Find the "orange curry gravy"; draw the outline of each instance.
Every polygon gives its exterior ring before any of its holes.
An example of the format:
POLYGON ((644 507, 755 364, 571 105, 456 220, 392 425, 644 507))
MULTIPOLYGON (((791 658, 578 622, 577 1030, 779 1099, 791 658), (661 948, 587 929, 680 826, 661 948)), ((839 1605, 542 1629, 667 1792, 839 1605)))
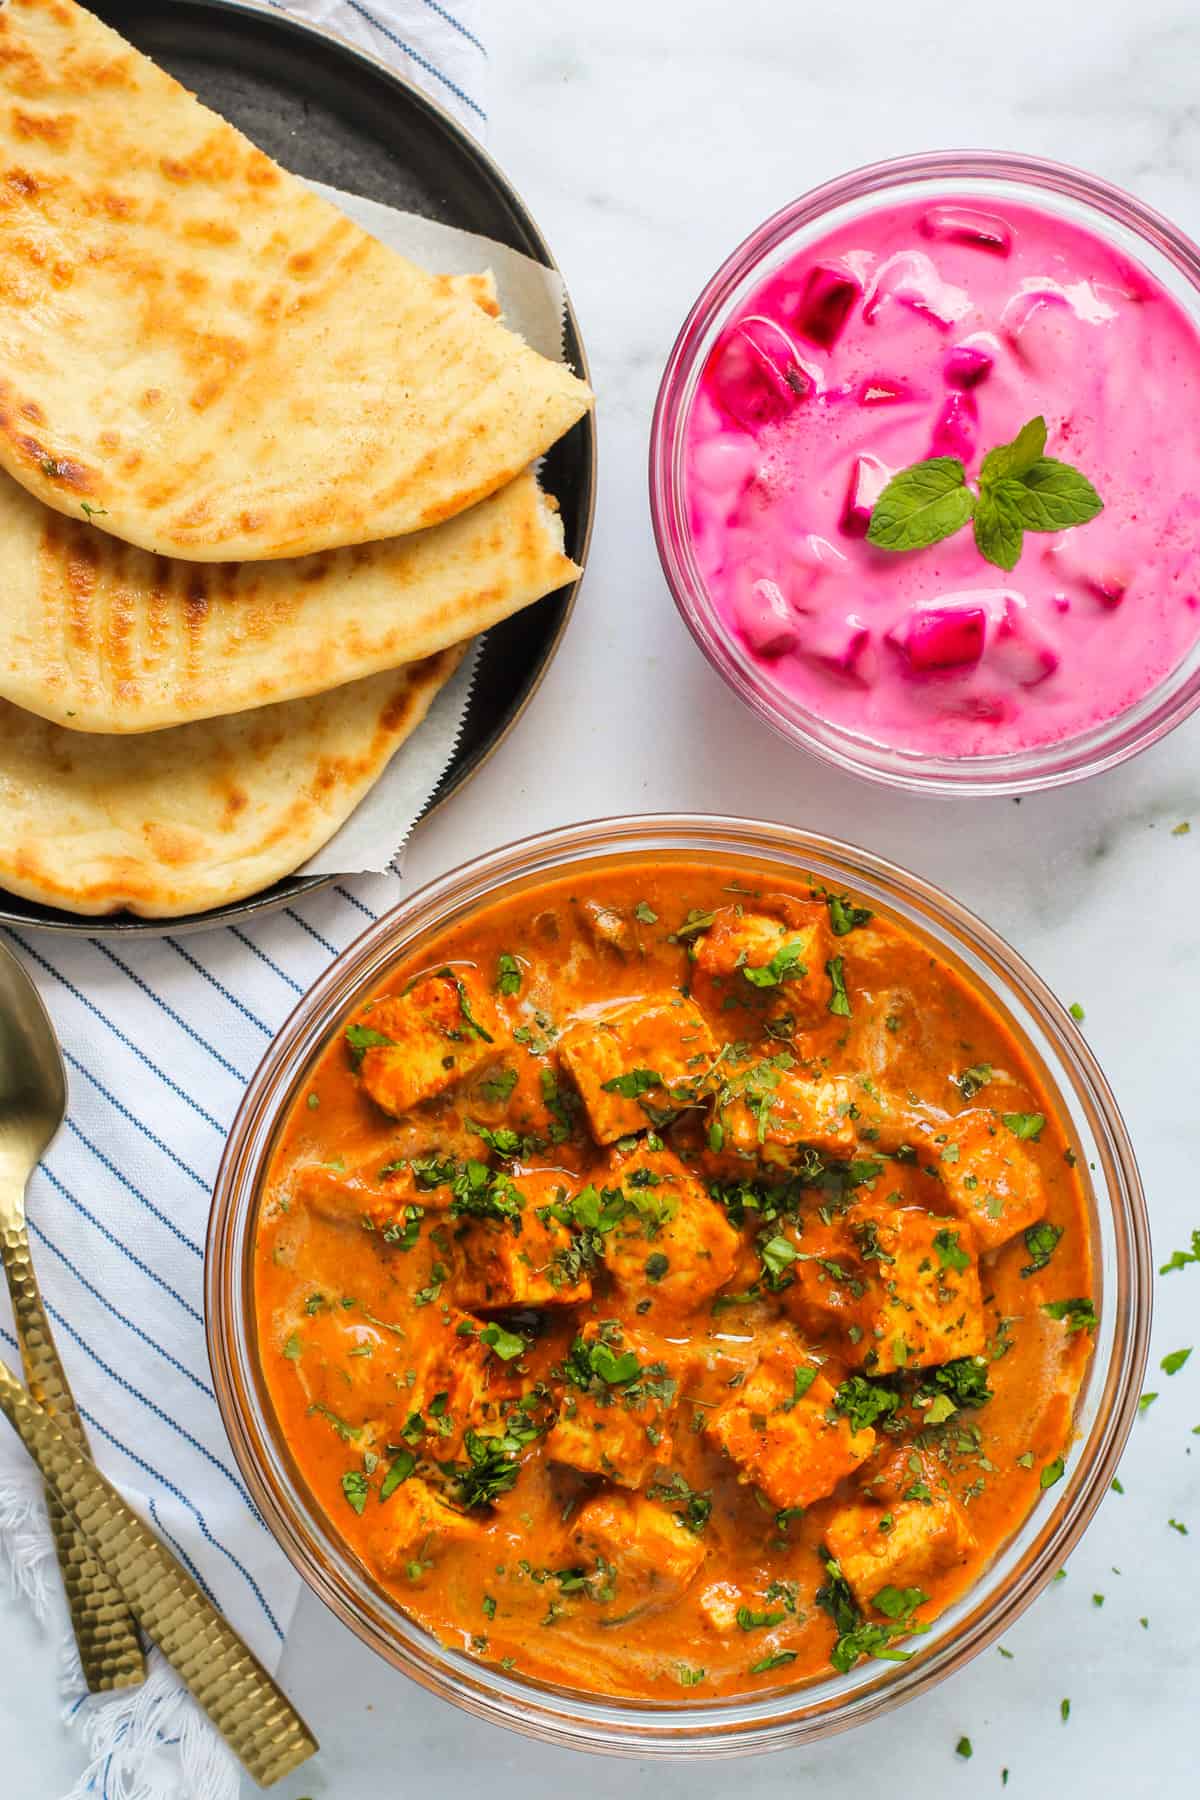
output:
POLYGON ((286 1127, 264 1195, 257 1235, 257 1332, 281 1429, 333 1526, 406 1611, 445 1643, 524 1674, 610 1695, 703 1698, 790 1684, 901 1646, 972 1582, 1062 1468, 1093 1325, 1089 1231, 1075 1158, 1024 1053, 990 1005, 922 942, 845 897, 741 869, 669 861, 575 874, 510 896, 420 948, 326 1050, 286 1127))

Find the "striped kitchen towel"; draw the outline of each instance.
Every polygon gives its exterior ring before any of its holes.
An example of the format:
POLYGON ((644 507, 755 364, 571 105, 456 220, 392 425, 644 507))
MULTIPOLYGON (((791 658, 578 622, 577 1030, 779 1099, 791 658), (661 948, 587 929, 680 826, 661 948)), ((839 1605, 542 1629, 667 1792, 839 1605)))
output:
MULTIPOLYGON (((186 937, 70 939, 23 929, 8 938, 35 977, 64 1045, 70 1085, 69 1119, 30 1186, 29 1216, 35 1262, 59 1345, 99 1464, 177 1554, 269 1668, 275 1669, 298 1595, 298 1580, 262 1523, 231 1455, 212 1391, 203 1329, 203 1252, 211 1191, 224 1140, 246 1083, 287 1013, 327 964, 399 895, 396 876, 337 883, 285 910, 246 925, 186 937)), ((240 1776, 224 1746, 155 1653, 146 1687, 111 1697, 84 1695, 38 1481, 14 1436, 0 1434, 0 1554, 14 1585, 62 1639, 65 1706, 80 1730, 82 1776, 67 1800, 235 1800, 240 1776)), ((271 4, 340 33, 419 81, 478 136, 484 128, 485 55, 469 0, 274 0, 271 4)), ((16 1366, 18 1354, 5 1297, 0 1315, 0 1353, 16 1366)))

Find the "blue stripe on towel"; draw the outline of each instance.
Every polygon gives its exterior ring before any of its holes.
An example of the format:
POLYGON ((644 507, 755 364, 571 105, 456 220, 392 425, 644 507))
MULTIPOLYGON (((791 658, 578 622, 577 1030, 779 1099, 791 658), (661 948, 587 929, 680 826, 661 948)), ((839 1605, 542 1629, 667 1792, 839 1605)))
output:
POLYGON ((61 1196, 67 1200, 80 1214, 135 1266, 161 1289, 168 1294, 202 1327, 204 1322, 202 1314, 122 1241, 61 1182, 47 1164, 42 1163, 41 1172, 61 1196))
POLYGON ((274 1034, 273 1029, 265 1023, 234 993, 173 938, 167 937, 163 941, 172 949, 197 973, 222 995, 224 999, 245 1017, 260 1031, 270 1039, 274 1034))
POLYGON ((123 1170, 96 1145, 69 1116, 66 1121, 67 1127, 114 1177, 122 1188, 136 1199, 196 1256, 203 1258, 204 1253, 203 1246, 188 1236, 169 1215, 158 1207, 124 1174, 123 1170))
POLYGON ((125 1105, 94 1073, 64 1046, 63 1053, 66 1063, 90 1082, 119 1115, 132 1125, 150 1142, 206 1193, 211 1190, 211 1182, 200 1175, 125 1105))
POLYGON ((135 1042, 110 1019, 73 983, 50 962, 31 947, 17 933, 9 933, 28 957, 51 975, 128 1049, 160 1080, 224 1139, 226 1128, 214 1116, 201 1106, 176 1082, 155 1064, 135 1042))
POLYGON ((157 1343, 132 1320, 118 1309, 82 1272, 78 1266, 49 1236, 42 1227, 30 1221, 30 1233, 41 1242, 69 1269, 76 1279, 103 1308, 193 1384, 209 1400, 215 1402, 215 1396, 211 1387, 162 1345, 157 1343))
POLYGON ((378 18, 359 0, 346 0, 347 5, 416 64, 430 74, 481 119, 486 122, 487 114, 469 94, 434 64, 417 51, 386 24, 378 18))
POLYGON ((116 955, 102 940, 92 939, 93 946, 120 970, 167 1016, 194 1042, 207 1053, 238 1082, 244 1085, 250 1077, 240 1071, 197 1031, 140 976, 116 955))

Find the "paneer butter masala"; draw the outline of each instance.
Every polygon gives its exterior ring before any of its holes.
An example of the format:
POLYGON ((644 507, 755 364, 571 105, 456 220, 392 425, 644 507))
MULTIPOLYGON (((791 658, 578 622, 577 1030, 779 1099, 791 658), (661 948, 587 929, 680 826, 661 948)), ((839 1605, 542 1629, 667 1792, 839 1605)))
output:
POLYGON ((407 1612, 445 1643, 521 1674, 608 1694, 662 1699, 747 1693, 910 1652, 917 1633, 968 1586, 1063 1469, 1095 1319, 1088 1217, 1074 1154, 1028 1057, 987 1001, 922 942, 850 898, 795 879, 671 860, 588 870, 508 896, 419 949, 327 1048, 285 1127, 263 1198, 257 1234, 257 1335, 279 1422, 303 1475, 337 1531, 407 1612))

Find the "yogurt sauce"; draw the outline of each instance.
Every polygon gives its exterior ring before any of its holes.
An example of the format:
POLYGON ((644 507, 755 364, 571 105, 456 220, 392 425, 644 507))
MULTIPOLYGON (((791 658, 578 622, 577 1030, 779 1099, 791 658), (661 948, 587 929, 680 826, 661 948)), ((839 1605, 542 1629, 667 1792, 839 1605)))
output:
POLYGON ((1029 205, 952 196, 869 211, 800 251, 757 288, 723 332, 707 363, 686 424, 687 508, 697 564, 719 616, 753 661, 798 703, 850 733, 905 752, 954 758, 1012 754, 1073 739, 1136 703, 1178 666, 1200 635, 1200 334, 1181 306, 1149 271, 1087 228, 1029 205), (930 455, 960 456, 973 483, 984 455, 1041 413, 1049 426, 1046 454, 1069 462, 1099 490, 1105 510, 1091 522, 1057 534, 1026 533, 1020 562, 1008 573, 981 557, 969 527, 931 547, 894 554, 865 541, 873 503, 891 474, 930 455))

